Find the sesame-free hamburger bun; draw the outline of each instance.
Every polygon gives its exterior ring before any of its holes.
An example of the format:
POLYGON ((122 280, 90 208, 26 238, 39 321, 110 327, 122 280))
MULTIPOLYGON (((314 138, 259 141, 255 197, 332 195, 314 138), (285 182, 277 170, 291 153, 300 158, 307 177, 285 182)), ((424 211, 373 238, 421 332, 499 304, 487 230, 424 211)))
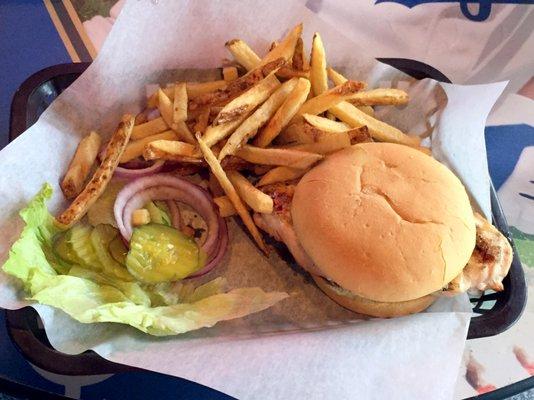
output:
POLYGON ((315 277, 319 287, 340 304, 355 311, 378 316, 395 316, 421 311, 432 303, 434 296, 427 296, 440 290, 463 270, 475 247, 476 230, 473 213, 466 190, 460 181, 448 168, 431 157, 411 147, 388 143, 363 143, 343 150, 329 156, 320 164, 308 172, 297 185, 291 207, 291 214, 296 235, 303 248, 320 271, 322 278, 315 277))

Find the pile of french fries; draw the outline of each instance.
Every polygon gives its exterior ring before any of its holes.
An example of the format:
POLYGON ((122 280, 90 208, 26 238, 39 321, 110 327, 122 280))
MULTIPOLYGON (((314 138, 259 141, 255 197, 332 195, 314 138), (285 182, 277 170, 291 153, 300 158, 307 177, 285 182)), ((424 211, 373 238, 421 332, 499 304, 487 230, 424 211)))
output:
POLYGON ((76 200, 57 220, 68 226, 81 218, 87 209, 102 192, 117 165, 141 158, 145 160, 162 160, 208 167, 217 188, 211 187, 222 216, 239 215, 259 247, 266 252, 262 238, 250 215, 250 210, 261 213, 273 213, 273 200, 261 190, 264 185, 297 180, 326 155, 360 142, 383 141, 408 145, 424 151, 419 139, 375 118, 373 106, 403 105, 408 102, 408 94, 401 90, 380 88, 368 90, 365 82, 350 80, 329 66, 321 36, 317 32, 313 37, 309 60, 304 52, 301 24, 293 28, 279 43, 274 42, 262 58, 241 39, 235 39, 224 44, 233 57, 233 62, 222 68, 222 79, 208 82, 177 82, 159 89, 148 98, 146 109, 134 117, 127 116, 109 142, 102 162, 87 185, 82 187, 100 147, 100 137, 95 132, 81 142, 61 185, 66 196, 76 200), (159 109, 159 117, 148 121, 148 115, 159 109))

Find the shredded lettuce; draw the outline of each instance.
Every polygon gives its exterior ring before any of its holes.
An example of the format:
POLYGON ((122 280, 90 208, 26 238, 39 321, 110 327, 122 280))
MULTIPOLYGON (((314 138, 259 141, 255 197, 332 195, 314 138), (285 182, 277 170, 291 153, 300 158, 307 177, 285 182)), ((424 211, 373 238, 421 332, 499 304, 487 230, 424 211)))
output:
POLYGON ((111 278, 77 265, 68 263, 56 256, 53 250, 54 236, 62 230, 55 223, 54 217, 48 212, 46 204, 52 195, 52 187, 46 184, 25 209, 19 213, 26 224, 20 237, 11 248, 8 259, 2 267, 5 272, 21 280, 30 299, 60 309, 81 323, 112 322, 127 324, 147 333, 158 336, 174 335, 206 327, 210 327, 218 322, 241 317, 263 310, 288 297, 287 293, 277 292, 266 293, 260 288, 242 288, 224 292, 225 281, 221 277, 196 288, 192 282, 173 284, 143 285, 111 278))

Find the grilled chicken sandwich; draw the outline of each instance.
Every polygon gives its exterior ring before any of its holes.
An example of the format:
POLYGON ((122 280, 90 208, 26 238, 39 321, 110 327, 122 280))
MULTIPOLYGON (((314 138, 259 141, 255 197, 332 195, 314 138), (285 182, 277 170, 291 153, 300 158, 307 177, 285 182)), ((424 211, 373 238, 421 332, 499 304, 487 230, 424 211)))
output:
POLYGON ((466 190, 458 178, 444 165, 419 151, 406 146, 388 143, 363 143, 335 153, 311 170, 295 185, 276 184, 263 188, 273 199, 275 211, 271 214, 255 214, 254 218, 259 227, 286 245, 298 264, 310 273, 319 287, 337 303, 356 312, 379 317, 392 317, 423 311, 441 294, 454 294, 473 289, 483 290, 487 289, 502 290, 502 280, 508 272, 512 259, 512 249, 505 237, 480 215, 473 213, 466 190))

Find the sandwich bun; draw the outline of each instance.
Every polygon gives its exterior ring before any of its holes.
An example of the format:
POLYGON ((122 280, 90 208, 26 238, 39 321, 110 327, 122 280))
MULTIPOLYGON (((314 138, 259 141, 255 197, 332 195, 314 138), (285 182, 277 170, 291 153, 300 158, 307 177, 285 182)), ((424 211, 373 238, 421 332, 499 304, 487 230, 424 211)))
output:
MULTIPOLYGON (((444 165, 422 152, 407 146, 389 143, 362 143, 332 154, 305 175, 296 187, 291 209, 291 214, 296 235, 305 250, 324 277, 365 300, 381 303, 409 302, 396 307, 409 313, 420 311, 432 302, 425 296, 440 290, 463 270, 475 247, 476 233, 474 216, 466 190, 458 178, 444 165)), ((365 305, 358 299, 355 307, 352 300, 347 308, 377 310, 374 314, 398 314, 388 305, 365 305)), ((339 303, 339 298, 327 289, 327 293, 339 303)))

